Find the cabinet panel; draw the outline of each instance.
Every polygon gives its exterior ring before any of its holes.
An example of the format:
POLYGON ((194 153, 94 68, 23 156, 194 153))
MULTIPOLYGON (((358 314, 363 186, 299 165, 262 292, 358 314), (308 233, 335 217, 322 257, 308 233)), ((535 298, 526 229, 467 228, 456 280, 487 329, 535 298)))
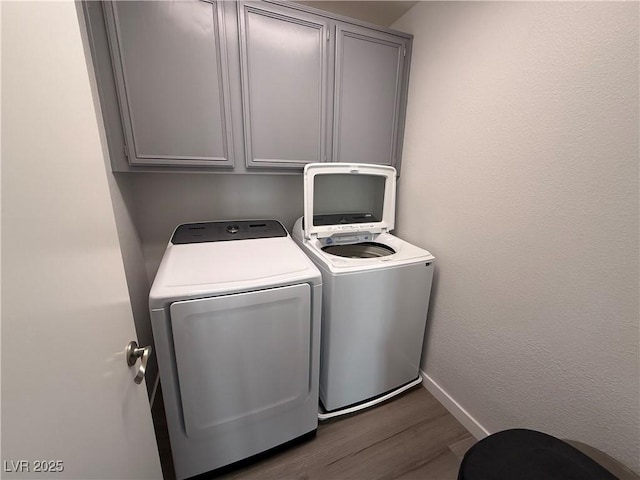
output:
POLYGON ((325 156, 326 90, 328 42, 328 23, 324 18, 276 6, 240 3, 238 9, 240 20, 241 65, 247 166, 259 166, 300 167, 306 163, 322 161, 325 156))
POLYGON ((398 139, 400 133, 400 121, 403 100, 402 95, 405 84, 405 61, 406 49, 409 39, 351 25, 338 25, 336 29, 336 64, 334 94, 333 161, 395 165, 398 158, 398 139))
POLYGON ((132 165, 190 165, 233 166, 233 161, 226 58, 222 12, 215 3, 199 1, 163 2, 114 2, 105 6, 111 48, 128 149, 129 161, 132 165))

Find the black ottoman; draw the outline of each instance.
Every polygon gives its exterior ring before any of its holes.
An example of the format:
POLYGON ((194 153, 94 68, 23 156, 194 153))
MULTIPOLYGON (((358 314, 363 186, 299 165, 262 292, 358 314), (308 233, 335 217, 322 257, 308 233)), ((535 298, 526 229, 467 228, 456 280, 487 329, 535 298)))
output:
POLYGON ((510 429, 490 435, 477 443, 466 452, 459 470, 458 480, 617 480, 617 478, 596 462, 567 443, 552 436, 540 432, 523 429, 510 429))

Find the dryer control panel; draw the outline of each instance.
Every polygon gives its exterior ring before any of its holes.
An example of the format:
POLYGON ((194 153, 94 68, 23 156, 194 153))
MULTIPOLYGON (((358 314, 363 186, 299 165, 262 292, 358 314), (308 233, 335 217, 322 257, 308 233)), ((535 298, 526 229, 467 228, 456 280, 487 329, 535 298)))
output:
POLYGON ((282 224, 276 220, 240 220, 236 221, 208 222, 183 224, 176 228, 171 240, 173 245, 196 243, 268 238, 277 237, 285 237, 288 235, 282 224))

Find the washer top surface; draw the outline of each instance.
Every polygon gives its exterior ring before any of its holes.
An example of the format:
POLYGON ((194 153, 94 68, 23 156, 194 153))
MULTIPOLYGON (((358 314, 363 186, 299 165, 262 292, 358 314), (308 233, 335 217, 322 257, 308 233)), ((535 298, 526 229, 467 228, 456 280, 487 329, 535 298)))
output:
MULTIPOLYGON (((273 287, 287 284, 307 282, 315 285, 321 283, 320 272, 283 229, 285 236, 274 236, 263 238, 251 238, 228 241, 224 240, 198 241, 194 243, 169 243, 153 283, 150 294, 150 308, 163 308, 168 302, 273 287)), ((223 224, 221 230, 226 231, 227 226, 234 225, 239 227, 239 233, 243 230, 243 222, 210 222, 223 224)), ((177 233, 183 226, 176 228, 177 233)))
POLYGON ((397 253, 394 249, 385 244, 374 242, 360 242, 360 243, 329 245, 322 247, 323 251, 332 255, 348 258, 379 258, 397 253))
POLYGON ((434 261, 435 257, 428 251, 423 249, 389 233, 373 234, 363 232, 355 234, 335 235, 330 237, 305 239, 302 226, 303 218, 299 218, 296 222, 293 229, 293 236, 301 247, 322 265, 322 269, 328 270, 334 274, 348 274, 368 270, 381 269, 422 262, 428 263, 434 261), (367 255, 362 252, 348 252, 350 248, 365 250, 372 243, 382 250, 387 250, 385 255, 367 255), (330 246, 339 246, 338 251, 342 250, 348 254, 344 256, 332 253, 330 246))

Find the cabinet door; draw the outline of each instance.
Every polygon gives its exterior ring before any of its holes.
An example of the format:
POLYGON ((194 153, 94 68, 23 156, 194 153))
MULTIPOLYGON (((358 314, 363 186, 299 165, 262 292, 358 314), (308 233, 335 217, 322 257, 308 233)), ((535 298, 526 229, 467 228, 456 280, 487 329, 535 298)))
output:
POLYGON ((129 162, 133 165, 190 165, 233 166, 232 146, 226 53, 222 10, 216 3, 203 1, 121 1, 108 4, 105 11, 128 151, 129 162))
POLYGON ((241 64, 245 136, 245 147, 248 167, 301 167, 306 163, 323 161, 325 157, 326 92, 329 36, 328 21, 321 17, 277 6, 241 2, 238 6, 240 30, 241 64))
POLYGON ((336 57, 334 95, 333 161, 395 165, 399 159, 404 97, 407 84, 405 74, 406 53, 409 42, 407 38, 350 25, 337 25, 336 30, 336 57))

